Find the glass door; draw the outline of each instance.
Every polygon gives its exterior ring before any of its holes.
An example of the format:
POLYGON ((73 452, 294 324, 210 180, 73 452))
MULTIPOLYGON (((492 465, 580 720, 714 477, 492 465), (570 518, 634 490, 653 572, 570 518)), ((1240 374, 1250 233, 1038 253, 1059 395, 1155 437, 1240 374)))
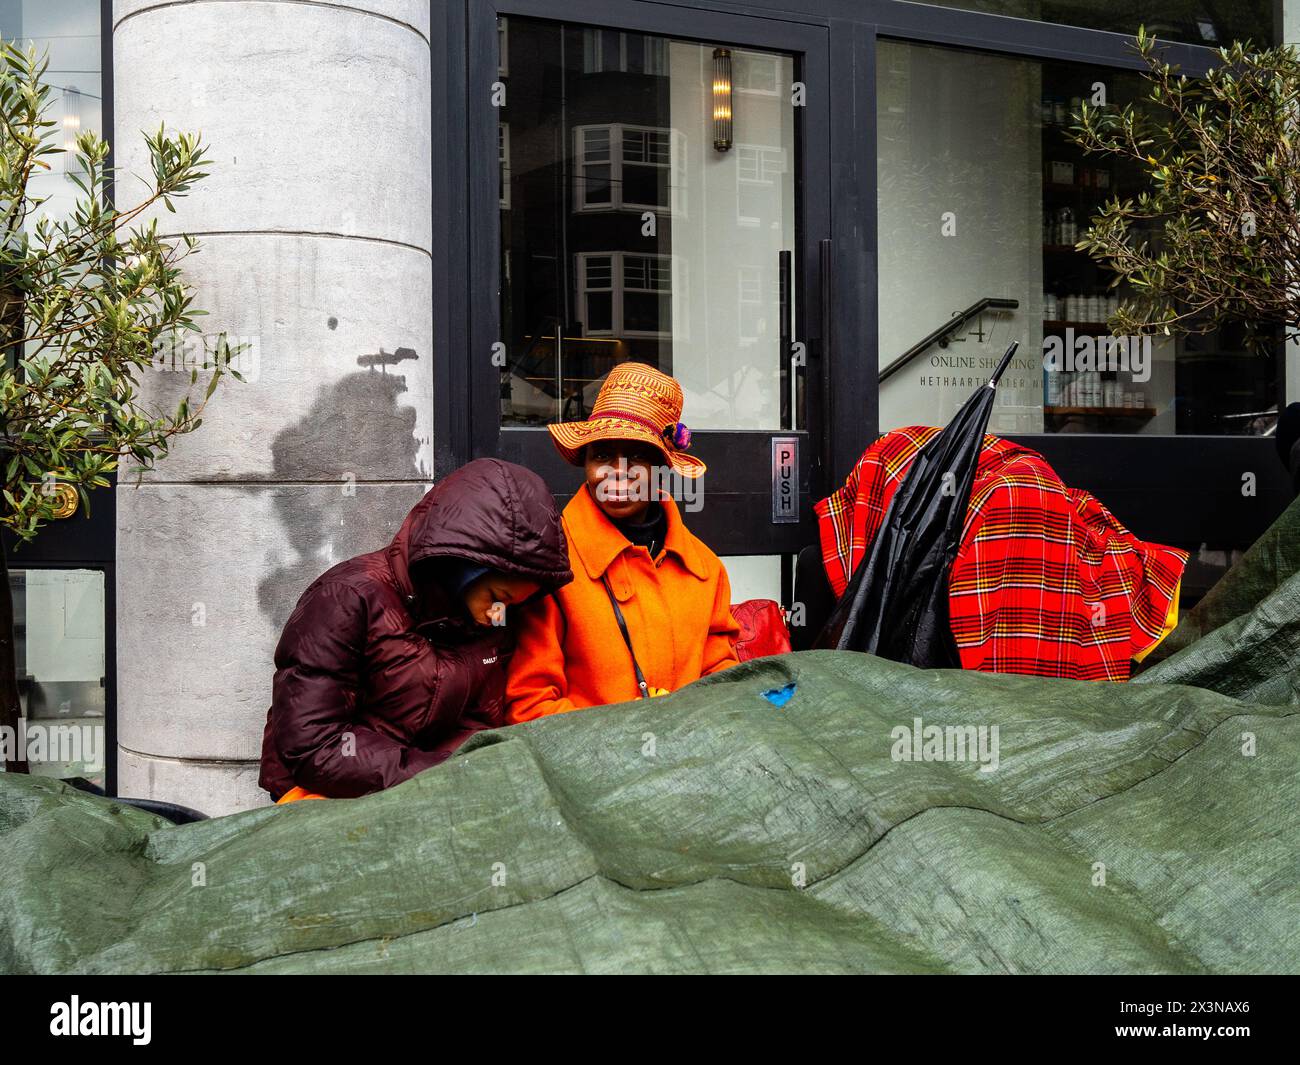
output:
POLYGON ((562 501, 578 488, 581 474, 556 456, 545 424, 587 418, 609 369, 628 360, 646 363, 678 379, 685 395, 683 419, 694 435, 691 450, 709 465, 699 484, 682 483, 677 502, 688 525, 722 555, 765 556, 745 568, 751 588, 778 597, 777 561, 812 540, 811 501, 819 406, 809 391, 821 356, 819 324, 807 309, 818 306, 818 241, 829 233, 824 123, 809 119, 810 108, 826 106, 826 93, 814 100, 806 79, 826 45, 824 29, 631 3, 602 5, 599 25, 560 21, 567 9, 527 3, 525 13, 494 6, 493 99, 478 114, 493 121, 498 171, 490 206, 474 213, 490 237, 476 241, 473 329, 492 323, 481 341, 493 355, 490 367, 473 378, 475 453, 500 455, 541 472, 562 501))
POLYGON ((679 378, 692 428, 725 430, 792 428, 782 406, 780 264, 795 242, 795 112, 787 98, 794 80, 794 58, 784 54, 723 47, 640 33, 502 16, 508 101, 501 109, 501 318, 508 357, 502 390, 501 424, 515 428, 586 417, 609 367, 627 359, 647 363, 679 378), (731 87, 713 88, 729 75, 731 87))

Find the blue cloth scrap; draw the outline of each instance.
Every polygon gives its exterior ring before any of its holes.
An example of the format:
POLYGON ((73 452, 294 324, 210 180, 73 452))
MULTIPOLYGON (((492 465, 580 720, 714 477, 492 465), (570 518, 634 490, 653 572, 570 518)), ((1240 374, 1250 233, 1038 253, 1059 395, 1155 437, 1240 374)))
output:
POLYGON ((796 682, 790 682, 779 688, 774 688, 761 692, 761 695, 775 706, 784 707, 789 701, 795 692, 796 682))

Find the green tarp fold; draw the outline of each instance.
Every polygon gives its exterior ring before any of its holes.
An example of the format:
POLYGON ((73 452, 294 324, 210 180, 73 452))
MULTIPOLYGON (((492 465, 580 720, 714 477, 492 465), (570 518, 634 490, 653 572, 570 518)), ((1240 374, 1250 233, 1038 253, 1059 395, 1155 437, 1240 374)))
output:
POLYGON ((297 803, 181 826, 50 781, 0 774, 0 970, 11 972, 1300 972, 1300 681, 1300 590, 1295 573, 1300 511, 1294 506, 1171 638, 1181 647, 1126 685, 917 670, 855 652, 811 651, 750 662, 661 699, 585 711, 477 736, 451 761, 387 792, 357 800, 297 803), (764 695, 795 685, 787 702, 764 695))

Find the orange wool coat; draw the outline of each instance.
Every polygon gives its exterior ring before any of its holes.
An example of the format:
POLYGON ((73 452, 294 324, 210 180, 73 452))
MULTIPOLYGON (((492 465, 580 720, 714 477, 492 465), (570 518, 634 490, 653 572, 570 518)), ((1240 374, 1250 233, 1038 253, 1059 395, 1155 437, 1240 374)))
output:
POLYGON ((628 626, 636 657, 650 687, 673 691, 697 679, 738 663, 734 644, 740 630, 730 611, 730 584, 722 561, 685 527, 672 499, 662 499, 668 522, 664 546, 654 560, 645 547, 633 546, 602 512, 584 484, 567 505, 561 517, 575 580, 521 609, 517 647, 510 662, 507 684, 508 720, 513 723, 583 708, 639 698, 632 662, 600 576, 607 574, 628 626))

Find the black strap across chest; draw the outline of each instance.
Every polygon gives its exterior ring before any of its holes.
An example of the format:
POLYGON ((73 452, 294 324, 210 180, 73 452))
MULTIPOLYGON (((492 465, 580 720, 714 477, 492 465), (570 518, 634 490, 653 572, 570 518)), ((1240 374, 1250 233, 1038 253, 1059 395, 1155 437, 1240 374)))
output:
POLYGON ((647 682, 635 655, 629 631, 623 614, 609 582, 607 575, 602 574, 601 579, 611 603, 615 618, 631 657, 636 681, 641 698, 649 698, 649 691, 647 682))

